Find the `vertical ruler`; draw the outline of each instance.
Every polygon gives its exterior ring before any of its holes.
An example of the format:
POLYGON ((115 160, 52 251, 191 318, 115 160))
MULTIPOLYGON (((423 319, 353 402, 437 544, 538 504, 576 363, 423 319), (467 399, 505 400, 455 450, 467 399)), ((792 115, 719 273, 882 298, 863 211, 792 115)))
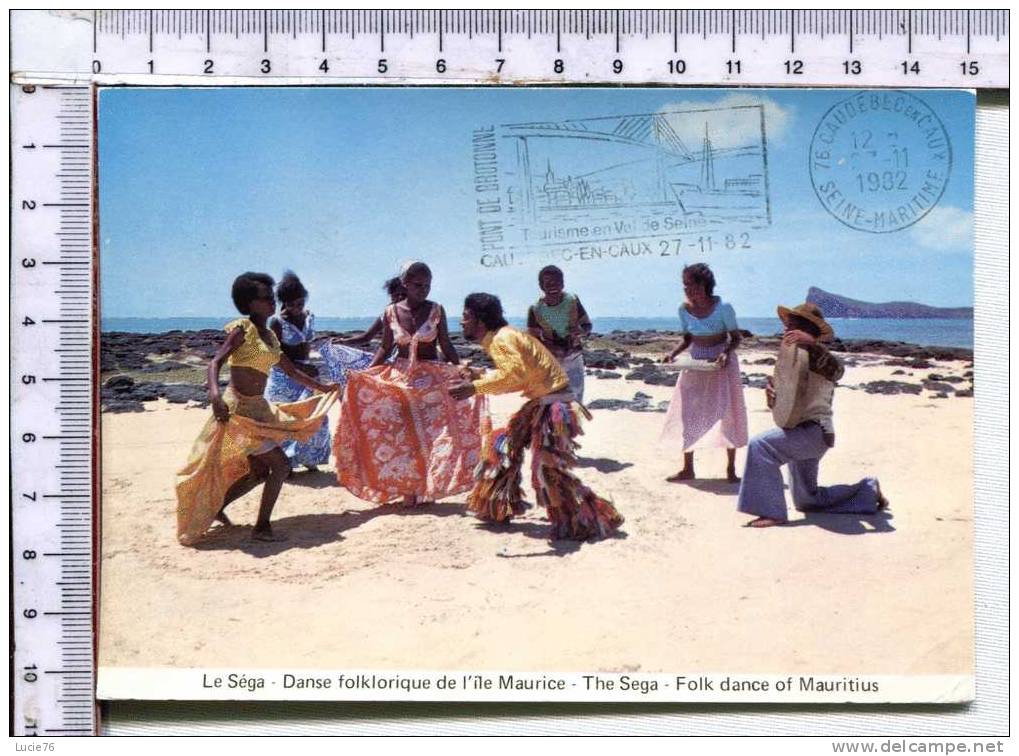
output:
POLYGON ((91 87, 11 86, 11 235, 11 331, 12 599, 14 643, 12 666, 14 735, 86 735, 95 733, 94 668, 94 588, 93 457, 96 441, 93 429, 93 312, 94 270, 92 254, 93 104, 91 87))

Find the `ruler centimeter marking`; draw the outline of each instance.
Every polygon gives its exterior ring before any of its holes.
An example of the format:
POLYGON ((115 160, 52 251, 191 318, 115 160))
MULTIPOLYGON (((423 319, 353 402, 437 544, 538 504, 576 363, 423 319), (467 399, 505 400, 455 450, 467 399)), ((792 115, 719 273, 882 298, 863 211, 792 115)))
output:
MULTIPOLYGON (((97 75, 105 82, 146 83, 133 77, 193 76, 199 81, 228 76, 278 83, 280 77, 367 83, 437 83, 494 85, 607 83, 684 85, 1008 88, 1009 10, 914 10, 101 10, 75 13, 74 30, 69 16, 56 16, 50 22, 65 44, 62 65, 55 66, 39 52, 13 46, 15 75, 97 75), (80 31, 84 20, 89 30, 87 40, 80 31)), ((17 32, 20 19, 31 10, 14 13, 12 29, 17 32)))
POLYGON ((93 348, 98 316, 93 306, 98 273, 93 262, 94 106, 92 83, 164 84, 185 77, 188 83, 293 83, 449 84, 606 84, 948 87, 1008 87, 1008 10, 109 10, 12 13, 12 282, 12 592, 14 611, 14 734, 22 735, 90 734, 96 732, 94 607, 97 480, 93 419, 97 417, 93 348))
POLYGON ((12 419, 12 593, 15 646, 13 662, 14 735, 87 735, 95 733, 94 672, 93 448, 92 336, 93 332, 92 198, 92 88, 27 86, 11 87, 12 236, 12 419))

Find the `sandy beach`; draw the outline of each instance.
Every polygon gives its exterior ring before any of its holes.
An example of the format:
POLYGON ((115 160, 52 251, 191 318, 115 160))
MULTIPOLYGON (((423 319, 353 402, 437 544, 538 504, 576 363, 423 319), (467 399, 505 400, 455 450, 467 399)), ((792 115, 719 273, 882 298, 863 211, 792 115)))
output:
MULTIPOLYGON (((100 667, 257 667, 480 670, 908 674, 963 674, 973 671, 972 396, 940 396, 936 387, 889 395, 864 391, 863 384, 888 380, 920 385, 931 373, 958 380, 972 367, 966 360, 932 362, 926 370, 897 367, 886 355, 854 354, 834 399, 837 445, 821 462, 821 484, 852 482, 876 475, 891 503, 890 512, 869 516, 791 514, 790 525, 758 531, 741 527, 749 518, 736 511, 736 486, 725 482, 723 450, 697 452, 697 481, 683 485, 664 481, 681 466, 681 451, 658 446, 663 412, 595 408, 582 440, 580 475, 591 487, 612 499, 626 519, 619 537, 597 543, 549 542, 543 512, 534 510, 506 527, 487 527, 464 512, 464 496, 416 509, 377 507, 337 487, 331 465, 316 473, 296 472, 285 485, 273 517, 284 544, 252 543, 248 537, 257 506, 257 491, 230 506, 236 526, 213 535, 199 548, 184 548, 176 542, 174 477, 210 410, 160 399, 144 403, 144 411, 102 415, 102 551, 100 667)), ((625 378, 588 376, 586 402, 646 395, 642 407, 653 409, 670 398, 673 388, 625 378)), ((772 426, 763 389, 745 388, 751 436, 772 426)), ((772 348, 754 346, 739 353, 744 374, 769 374, 772 348)), ((507 418, 523 400, 503 395, 490 403, 497 423, 507 418)))

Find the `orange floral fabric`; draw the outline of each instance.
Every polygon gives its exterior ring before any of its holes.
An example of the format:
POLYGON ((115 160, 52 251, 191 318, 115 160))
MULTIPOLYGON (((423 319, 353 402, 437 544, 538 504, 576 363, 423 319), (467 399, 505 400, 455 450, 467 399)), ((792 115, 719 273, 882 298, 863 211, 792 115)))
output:
POLYGON ((458 380, 456 368, 447 364, 421 361, 411 370, 408 360, 398 359, 394 363, 349 373, 333 445, 336 461, 338 482, 360 498, 375 502, 387 502, 405 495, 414 495, 427 500, 434 500, 469 491, 474 483, 474 470, 481 457, 481 426, 487 419, 487 400, 480 395, 461 401, 453 400, 446 391, 451 380, 458 380))

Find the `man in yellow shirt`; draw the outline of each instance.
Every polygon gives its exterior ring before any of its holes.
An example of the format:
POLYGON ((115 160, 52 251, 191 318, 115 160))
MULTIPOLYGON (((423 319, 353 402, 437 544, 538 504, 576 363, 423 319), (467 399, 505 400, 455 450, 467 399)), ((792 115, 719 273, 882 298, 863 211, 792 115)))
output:
POLYGON ((523 455, 528 446, 532 452, 532 482, 538 502, 545 507, 552 527, 552 539, 589 540, 611 535, 624 520, 611 503, 595 494, 569 471, 577 464, 575 439, 581 432, 578 411, 590 420, 590 413, 575 401, 566 376, 555 357, 538 340, 507 325, 499 299, 491 294, 478 293, 467 296, 461 321, 464 337, 481 344, 493 361, 496 369, 482 374, 466 368, 462 371, 463 382, 452 385, 448 391, 456 399, 465 399, 477 393, 490 394, 521 392, 528 400, 511 418, 507 428, 491 433, 485 443, 483 460, 478 469, 478 480, 468 499, 468 508, 481 519, 503 522, 526 511, 521 487, 523 455))

